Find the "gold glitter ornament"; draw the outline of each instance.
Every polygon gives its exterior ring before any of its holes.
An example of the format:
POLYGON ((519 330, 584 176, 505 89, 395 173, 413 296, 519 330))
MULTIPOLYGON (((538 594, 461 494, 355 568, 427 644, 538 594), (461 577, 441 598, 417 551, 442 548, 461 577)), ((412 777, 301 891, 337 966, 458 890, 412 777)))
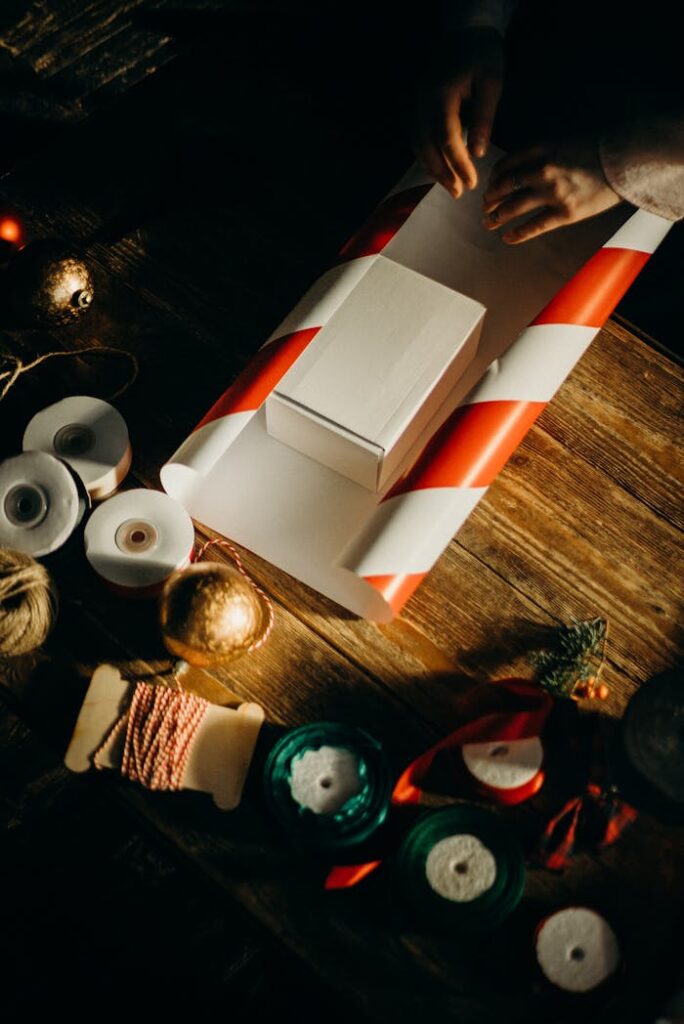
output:
POLYGON ((213 562, 197 562, 187 568, 175 572, 165 583, 160 600, 160 622, 164 642, 170 653, 195 666, 206 667, 226 662, 261 645, 270 631, 273 616, 270 602, 239 568, 213 562))

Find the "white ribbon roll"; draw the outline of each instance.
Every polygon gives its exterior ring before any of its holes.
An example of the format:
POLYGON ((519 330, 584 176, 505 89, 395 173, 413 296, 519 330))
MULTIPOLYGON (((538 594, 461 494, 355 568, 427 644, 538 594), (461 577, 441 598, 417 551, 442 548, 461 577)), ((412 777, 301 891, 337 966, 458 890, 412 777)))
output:
POLYGON ((85 490, 67 465, 52 455, 36 451, 9 458, 0 464, 0 545, 38 557, 53 553, 67 541, 81 521, 89 503, 85 490))
POLYGON ((593 910, 583 907, 569 907, 554 913, 543 921, 537 932, 536 943, 536 955, 541 970, 550 982, 565 991, 573 993, 585 993, 591 991, 607 980, 616 970, 620 961, 620 948, 613 929, 603 917, 593 910))
POLYGON ((87 522, 84 536, 86 557, 97 574, 110 585, 133 596, 143 596, 156 591, 173 572, 186 566, 191 559, 194 543, 194 531, 192 520, 180 504, 164 493, 147 489, 136 489, 116 495, 98 507, 87 522))
POLYGON ((31 419, 24 434, 23 451, 34 450, 48 453, 66 461, 83 481, 92 500, 101 500, 112 494, 122 482, 130 468, 132 453, 126 424, 120 413, 112 406, 101 399, 85 396, 72 396, 46 407, 31 419))

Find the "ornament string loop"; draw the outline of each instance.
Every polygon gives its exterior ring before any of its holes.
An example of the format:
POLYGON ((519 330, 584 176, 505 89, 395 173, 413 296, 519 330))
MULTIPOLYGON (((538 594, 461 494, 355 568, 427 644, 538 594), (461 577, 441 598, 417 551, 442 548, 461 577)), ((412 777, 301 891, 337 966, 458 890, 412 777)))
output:
POLYGON ((262 635, 246 648, 246 653, 251 653, 265 644, 273 628, 275 615, 272 600, 250 575, 244 567, 237 549, 226 539, 214 538, 203 543, 199 548, 193 560, 194 564, 202 560, 207 552, 213 545, 228 551, 238 570, 249 584, 262 600, 266 609, 267 621, 262 635))

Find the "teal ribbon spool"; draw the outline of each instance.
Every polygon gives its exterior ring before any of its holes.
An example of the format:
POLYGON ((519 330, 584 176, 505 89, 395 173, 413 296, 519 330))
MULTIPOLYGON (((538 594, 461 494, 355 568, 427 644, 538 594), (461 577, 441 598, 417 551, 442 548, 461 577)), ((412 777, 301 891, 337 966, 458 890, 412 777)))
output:
POLYGON ((383 824, 387 815, 391 796, 391 774, 383 749, 375 739, 359 728, 330 722, 321 722, 303 726, 289 732, 276 743, 267 759, 264 772, 264 791, 267 802, 274 815, 295 843, 321 850, 341 850, 363 843, 383 824), (296 802, 291 794, 290 781, 293 762, 309 750, 315 751, 325 746, 346 749, 356 756, 362 789, 350 798, 333 814, 318 814, 296 802))
POLYGON ((474 934, 490 931, 512 912, 521 899, 525 882, 525 864, 521 846, 499 815, 478 805, 458 804, 424 814, 404 839, 397 855, 394 871, 394 882, 401 900, 421 917, 439 929, 474 934), (492 886, 480 895, 466 902, 458 902, 442 896, 430 886, 426 873, 426 864, 429 853, 438 842, 449 837, 463 834, 475 836, 493 855, 496 865, 496 875, 492 886))

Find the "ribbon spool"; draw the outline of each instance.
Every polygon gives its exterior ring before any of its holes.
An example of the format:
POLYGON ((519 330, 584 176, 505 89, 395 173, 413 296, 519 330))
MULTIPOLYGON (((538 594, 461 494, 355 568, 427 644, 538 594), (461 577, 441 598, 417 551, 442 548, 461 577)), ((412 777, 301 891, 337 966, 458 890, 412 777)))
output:
POLYGON ((546 980, 557 989, 569 994, 584 995, 594 992, 613 977, 621 961, 619 943, 613 930, 607 921, 594 910, 584 907, 567 907, 541 920, 535 934, 535 950, 537 963, 546 980))
POLYGON ((194 545, 194 530, 191 518, 181 505, 164 493, 143 488, 123 492, 107 500, 94 511, 86 526, 84 535, 86 556, 94 571, 113 589, 124 596, 145 598, 157 595, 166 579, 174 572, 188 564, 191 558, 194 545))
POLYGON ((481 795, 504 805, 513 805, 529 799, 539 791, 545 781, 542 766, 544 754, 541 741, 538 736, 524 739, 498 740, 481 743, 464 744, 461 749, 463 766, 475 790, 481 795))
POLYGON ((655 804, 653 810, 675 810, 679 818, 684 810, 684 683, 681 670, 673 669, 665 672, 643 685, 631 699, 621 722, 622 747, 628 766, 636 776, 635 780, 629 779, 627 784, 637 782, 638 789, 637 795, 644 803, 655 804))
POLYGON ((479 794, 504 804, 513 804, 529 798, 540 789, 544 781, 542 768, 543 752, 539 736, 545 725, 553 704, 551 696, 536 684, 523 679, 511 678, 486 684, 487 691, 500 697, 500 707, 487 711, 464 723, 410 763, 397 781, 393 794, 393 803, 420 803, 423 782, 437 756, 443 752, 457 751, 468 781, 479 794))
POLYGON ((276 743, 267 760, 264 773, 264 792, 272 813, 296 843, 321 850, 337 850, 349 848, 365 841, 383 824, 387 815, 391 791, 391 775, 382 747, 374 738, 359 728, 328 722, 321 722, 300 727, 289 732, 276 743))
POLYGON ((525 868, 522 850, 517 840, 497 814, 480 806, 463 804, 452 806, 424 814, 404 839, 397 855, 394 872, 395 885, 401 897, 419 916, 441 929, 477 934, 491 930, 513 911, 522 897, 525 881, 525 868))
POLYGON ((41 452, 26 452, 0 462, 0 545, 37 557, 47 556, 58 550, 67 542, 81 522, 90 504, 89 498, 81 481, 67 464, 51 455, 41 452))
POLYGON ((120 413, 108 403, 100 399, 86 396, 72 396, 46 407, 31 419, 24 434, 22 449, 42 451, 58 457, 67 462, 83 481, 92 500, 102 500, 110 496, 123 481, 131 465, 132 453, 126 424, 120 413))

